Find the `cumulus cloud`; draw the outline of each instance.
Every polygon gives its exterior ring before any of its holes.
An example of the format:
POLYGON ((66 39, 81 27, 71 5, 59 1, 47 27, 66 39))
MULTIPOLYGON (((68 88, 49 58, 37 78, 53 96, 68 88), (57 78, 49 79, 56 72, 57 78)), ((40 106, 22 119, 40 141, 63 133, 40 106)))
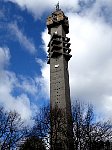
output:
POLYGON ((14 96, 12 93, 14 89, 16 86, 17 82, 17 78, 14 76, 16 75, 10 72, 8 72, 2 71, 4 72, 0 72, 0 103, 4 106, 6 110, 13 110, 11 111, 15 110, 21 115, 22 119, 30 119, 30 118, 32 114, 32 112, 30 106, 30 101, 26 94, 21 94, 17 96, 14 96))
MULTIPOLYGON (((102 19, 107 22, 110 23, 112 23, 112 1, 110 0, 100 0, 96 1, 93 1, 92 5, 90 1, 90 3, 91 5, 87 7, 86 6, 85 9, 84 8, 82 12, 81 10, 82 15, 86 15, 86 17, 88 16, 91 20, 91 18, 95 20, 96 19, 100 19, 100 20, 102 19)), ((88 4, 88 0, 87 0, 85 4, 85 7, 86 5, 87 2, 88 4)))
POLYGON ((37 85, 40 85, 38 86, 39 92, 39 97, 41 97, 47 100, 49 99, 50 92, 49 94, 50 90, 50 85, 49 80, 50 82, 50 77, 49 64, 48 66, 46 61, 43 61, 39 59, 38 58, 37 63, 40 64, 41 68, 41 77, 37 76, 35 79, 37 85))
MULTIPOLYGON (((109 14, 107 15, 111 16, 111 22, 112 20, 112 1, 110 0, 96 0, 98 1, 94 0, 90 1, 91 0, 68 0, 70 1, 64 0, 60 0, 59 3, 60 1, 60 6, 64 11, 73 12, 78 12, 87 13, 91 16, 97 17, 95 16, 99 14, 101 15, 101 11, 105 12, 105 14, 109 14)), ((55 4, 56 6, 57 1, 54 0, 50 0, 44 1, 44 3, 40 0, 36 1, 38 0, 27 1, 19 0, 4 0, 6 1, 10 1, 14 3, 17 3, 22 9, 27 8, 27 10, 33 14, 35 18, 42 16, 43 13, 47 11, 53 11, 55 8, 55 4)))
POLYGON ((23 33, 18 27, 17 24, 9 24, 8 26, 10 33, 11 31, 12 36, 16 37, 14 38, 18 40, 16 41, 20 41, 19 42, 25 49, 26 50, 30 53, 33 54, 36 52, 36 48, 32 40, 30 39, 24 34, 23 33))
POLYGON ((29 88, 33 89, 33 92, 35 92, 34 87, 33 85, 30 85, 30 87, 29 86, 29 83, 31 83, 25 80, 27 79, 23 79, 21 84, 19 79, 14 72, 8 71, 6 67, 10 62, 10 52, 8 48, 0 48, 0 104, 2 104, 5 108, 7 110, 16 110, 17 112, 21 114, 22 119, 26 119, 29 120, 32 115, 32 110, 31 108, 35 106, 33 105, 31 105, 30 100, 28 96, 26 91, 30 92, 29 91, 29 88), (22 89, 22 92, 19 94, 15 95, 15 89, 18 88, 18 87, 22 89))
MULTIPOLYGON (((44 1, 44 4, 43 1, 39 0, 38 1, 36 0, 29 1, 17 0, 4 0, 6 1, 10 1, 16 3, 22 8, 27 8, 30 12, 34 14, 35 17, 40 17, 45 11, 49 11, 50 9, 50 11, 54 8, 55 10, 55 6, 57 3, 58 2, 54 0, 50 0, 44 1)), ((65 2, 65 0, 60 0, 60 4, 63 9, 71 10, 78 9, 78 0, 70 0, 65 2)))
POLYGON ((38 85, 36 84, 35 79, 31 78, 32 77, 27 77, 20 75, 19 77, 19 81, 18 88, 19 88, 25 91, 25 92, 34 96, 37 95, 38 91, 38 85))
POLYGON ((70 77, 71 93, 72 99, 77 98, 77 97, 84 100, 91 101, 97 108, 98 111, 99 109, 103 113, 108 104, 107 101, 110 102, 111 92, 112 86, 112 79, 111 75, 112 71, 111 72, 112 60, 111 56, 112 54, 112 41, 111 43, 112 37, 112 30, 111 26, 110 26, 104 22, 97 20, 94 23, 94 20, 91 20, 85 17, 82 18, 82 17, 75 15, 72 16, 71 13, 69 17, 70 19, 70 34, 71 40, 72 46, 71 44, 72 54, 73 56, 69 63, 70 73, 70 77))

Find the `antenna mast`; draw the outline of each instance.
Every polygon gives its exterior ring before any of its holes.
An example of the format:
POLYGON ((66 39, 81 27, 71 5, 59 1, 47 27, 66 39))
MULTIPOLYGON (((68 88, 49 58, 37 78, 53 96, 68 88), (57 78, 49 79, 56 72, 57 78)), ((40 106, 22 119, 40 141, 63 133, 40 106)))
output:
POLYGON ((61 10, 59 8, 59 0, 56 6, 56 11, 57 11, 61 10))

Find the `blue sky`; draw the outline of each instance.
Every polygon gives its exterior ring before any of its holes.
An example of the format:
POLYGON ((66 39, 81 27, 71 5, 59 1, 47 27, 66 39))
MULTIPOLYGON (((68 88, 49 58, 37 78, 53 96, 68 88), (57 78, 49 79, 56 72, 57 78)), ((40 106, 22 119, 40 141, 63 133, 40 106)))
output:
MULTIPOLYGON (((50 37, 47 33, 46 24, 46 18, 55 8, 57 1, 53 0, 44 1, 44 3, 40 0, 25 1, 21 0, 1 0, 0 3, 0 105, 2 105, 8 110, 15 110, 19 112, 24 119, 29 119, 39 108, 42 105, 49 102, 49 66, 46 62, 47 58, 47 46, 50 37)), ((77 1, 71 0, 60 0, 60 6, 65 13, 69 18, 70 28, 70 32, 68 35, 71 39, 71 47, 73 56, 69 63, 70 79, 71 95, 72 103, 75 99, 79 99, 93 104, 97 113, 101 114, 107 118, 111 118, 112 110, 112 41, 112 0, 75 0, 77 1)))

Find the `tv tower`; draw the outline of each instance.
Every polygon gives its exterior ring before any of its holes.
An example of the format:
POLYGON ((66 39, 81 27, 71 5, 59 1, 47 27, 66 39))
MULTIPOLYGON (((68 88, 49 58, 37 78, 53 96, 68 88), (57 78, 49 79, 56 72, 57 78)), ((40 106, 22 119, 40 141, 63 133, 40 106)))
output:
POLYGON ((69 33, 69 25, 68 18, 64 13, 59 7, 59 2, 56 6, 56 10, 49 16, 48 15, 47 22, 48 34, 52 35, 51 36, 50 41, 48 45, 48 62, 46 63, 50 64, 50 105, 51 113, 55 111, 54 115, 58 118, 51 116, 51 129, 52 133, 51 138, 51 149, 54 150, 61 148, 58 150, 72 150, 73 148, 73 131, 72 122, 71 103, 70 96, 69 77, 68 66, 68 62, 72 56, 70 53, 71 51, 70 46, 70 42, 69 44, 70 39, 65 35, 69 33), (59 120, 57 114, 59 113, 60 110, 60 123, 63 127, 63 129, 62 130, 58 123, 59 120), (54 125, 53 121, 54 122, 53 118, 55 118, 55 125, 54 125), (55 141, 55 137, 56 139, 56 144, 55 141), (58 131, 57 129, 58 127, 59 129, 58 131), (55 131, 57 130, 57 134, 55 131))

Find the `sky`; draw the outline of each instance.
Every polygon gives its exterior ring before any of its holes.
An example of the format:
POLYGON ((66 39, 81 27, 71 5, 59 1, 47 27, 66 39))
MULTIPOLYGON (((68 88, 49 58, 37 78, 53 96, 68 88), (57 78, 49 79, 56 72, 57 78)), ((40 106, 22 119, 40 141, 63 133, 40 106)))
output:
MULTIPOLYGON (((50 78, 49 67, 50 67, 47 63, 47 47, 50 37, 47 30, 46 25, 46 18, 55 10, 55 6, 58 1, 54 0, 48 0, 44 1, 38 0, 0 0, 0 106, 4 106, 5 110, 15 110, 21 114, 22 119, 28 120, 37 112, 42 105, 49 103, 49 94, 50 86, 49 88, 50 78)), ((60 7, 69 18, 69 27, 70 33, 66 36, 70 37, 72 58, 69 62, 70 86, 72 104, 77 99, 86 103, 91 103, 94 107, 97 114, 102 117, 112 119, 112 50, 112 0, 59 0, 60 7)))

